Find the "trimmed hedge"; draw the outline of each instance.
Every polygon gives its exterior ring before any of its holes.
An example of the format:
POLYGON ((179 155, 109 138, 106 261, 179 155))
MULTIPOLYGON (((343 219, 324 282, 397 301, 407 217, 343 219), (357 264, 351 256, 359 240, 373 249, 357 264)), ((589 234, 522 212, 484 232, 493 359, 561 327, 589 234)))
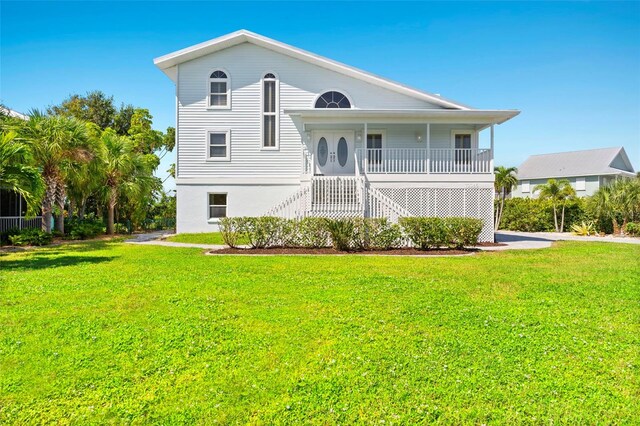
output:
POLYGON ((358 218, 334 219, 310 217, 299 220, 290 220, 274 217, 242 217, 238 218, 223 218, 220 222, 220 231, 225 244, 231 247, 237 247, 239 241, 246 239, 252 248, 287 247, 319 248, 331 245, 339 251, 387 250, 407 245, 410 240, 415 247, 425 250, 442 247, 457 248, 476 245, 482 228, 482 221, 478 219, 457 217, 447 218, 402 218, 400 225, 391 223, 386 218, 358 218))

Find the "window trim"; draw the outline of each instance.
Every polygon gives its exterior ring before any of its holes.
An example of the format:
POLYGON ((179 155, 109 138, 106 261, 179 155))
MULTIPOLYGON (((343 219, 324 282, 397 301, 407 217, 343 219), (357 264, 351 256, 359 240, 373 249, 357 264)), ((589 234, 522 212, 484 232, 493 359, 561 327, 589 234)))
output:
POLYGON ((324 89, 318 93, 316 95, 313 100, 311 104, 311 108, 316 109, 321 109, 315 107, 317 100, 323 95, 328 92, 338 92, 344 95, 348 100, 350 104, 350 108, 341 108, 344 109, 356 109, 352 98, 350 94, 346 91, 342 89, 336 88, 326 88, 328 89, 324 89))
POLYGON ((576 191, 586 191, 586 177, 576 177, 575 188, 576 191), (581 183, 580 188, 579 186, 579 182, 581 183))
POLYGON ((207 74, 206 99, 206 109, 211 110, 227 110, 231 109, 231 75, 225 68, 217 67, 210 70, 211 71, 207 74), (226 94, 227 98, 227 104, 223 106, 211 106, 211 92, 210 83, 215 82, 222 82, 222 81, 226 82, 227 88, 226 94), (220 71, 225 73, 227 77, 226 79, 218 79, 209 77, 216 71, 220 71))
POLYGON ((225 218, 223 217, 228 217, 228 209, 229 205, 228 192, 207 192, 206 207, 206 215, 208 223, 215 224, 219 223, 220 219, 225 218), (225 216, 219 217, 211 217, 210 215, 211 211, 210 210, 212 205, 209 200, 211 195, 226 195, 226 204, 224 205, 225 209, 225 216))
POLYGON ((231 140, 231 130, 227 128, 209 128, 205 130, 205 145, 206 151, 205 153, 207 162, 230 162, 231 140), (213 134, 223 134, 223 132, 226 136, 226 157, 210 157, 210 135, 213 134))
POLYGON ((530 180, 522 180, 521 183, 521 192, 524 193, 532 193, 531 188, 530 180))
POLYGON ((451 129, 451 149, 456 149, 455 142, 456 135, 463 135, 470 134, 471 136, 470 149, 477 149, 478 145, 478 139, 477 141, 478 132, 473 129, 451 129))
POLYGON ((279 93, 280 85, 280 80, 279 76, 275 71, 268 70, 263 72, 260 79, 260 151, 278 151, 280 148, 280 140, 279 136, 280 126, 280 97, 279 93), (264 89, 265 75, 269 74, 269 73, 274 75, 276 79, 267 79, 270 81, 275 81, 275 94, 276 98, 275 103, 275 113, 265 113, 264 108, 264 89), (266 114, 275 116, 275 144, 273 147, 264 145, 265 142, 264 137, 264 118, 266 114))

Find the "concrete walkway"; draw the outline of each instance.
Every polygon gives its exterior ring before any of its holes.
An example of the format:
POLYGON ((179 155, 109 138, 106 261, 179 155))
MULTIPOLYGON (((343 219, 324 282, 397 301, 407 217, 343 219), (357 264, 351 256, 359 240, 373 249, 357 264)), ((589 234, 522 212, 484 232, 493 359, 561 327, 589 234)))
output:
POLYGON ((640 238, 629 237, 599 236, 579 236, 571 233, 537 232, 530 233, 526 232, 508 231, 496 231, 497 241, 507 243, 518 242, 570 241, 593 242, 623 243, 626 244, 640 244, 640 238))
POLYGON ((175 234, 169 231, 157 231, 155 232, 135 235, 132 239, 127 240, 126 242, 131 244, 146 245, 151 245, 171 247, 193 248, 208 249, 212 250, 226 248, 226 245, 201 244, 189 243, 183 243, 164 241, 161 239, 175 234))

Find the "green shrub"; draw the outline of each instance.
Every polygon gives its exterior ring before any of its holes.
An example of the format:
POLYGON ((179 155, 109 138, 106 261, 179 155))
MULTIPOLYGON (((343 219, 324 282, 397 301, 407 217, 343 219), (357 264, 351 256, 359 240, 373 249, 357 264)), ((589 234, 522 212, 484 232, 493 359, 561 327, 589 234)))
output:
POLYGON ((425 250, 448 245, 448 231, 442 218, 432 217, 409 217, 400 219, 400 224, 406 237, 409 238, 415 247, 421 250, 425 250))
POLYGON ((50 244, 54 236, 39 229, 24 229, 19 231, 19 233, 9 236, 9 240, 13 245, 18 246, 41 246, 50 244))
POLYGON ((386 250, 400 246, 402 243, 402 233, 399 226, 390 222, 385 218, 354 218, 350 219, 354 226, 352 241, 352 248, 358 250, 367 250, 371 249, 382 250, 386 250))
POLYGON ((252 248, 266 248, 274 245, 278 243, 279 232, 281 221, 284 220, 277 217, 263 216, 265 217, 250 217, 244 218, 244 227, 247 238, 252 248))
POLYGON ((629 235, 636 236, 640 236, 640 222, 636 223, 637 222, 628 222, 626 226, 626 233, 629 235))
POLYGON ((325 219, 325 226, 330 235, 333 247, 337 250, 342 251, 347 251, 351 250, 353 246, 355 225, 353 219, 325 219))
POLYGON ((223 240, 228 247, 235 248, 239 245, 239 241, 246 235, 246 226, 245 228, 246 218, 236 217, 226 217, 220 219, 219 227, 223 240))
POLYGON ((11 235, 15 235, 19 234, 21 230, 16 227, 14 227, 1 232, 0 233, 0 245, 10 244, 9 238, 11 235))
MULTIPOLYGON (((513 198, 505 200, 504 213, 500 225, 500 229, 529 232, 549 232, 554 231, 554 227, 553 208, 551 200, 547 200, 536 198, 513 198)), ((585 200, 581 198, 577 198, 572 200, 567 201, 565 208, 565 219, 564 230, 571 229, 572 225, 581 221, 590 219, 587 209, 585 200)))
POLYGON ((105 232, 105 227, 100 219, 92 218, 87 218, 85 219, 73 219, 65 222, 65 230, 67 234, 66 238, 73 240, 83 240, 95 237, 105 232))
POLYGON ((298 221, 294 221, 294 226, 292 242, 292 246, 298 246, 306 248, 319 248, 329 246, 329 233, 326 227, 326 221, 324 218, 314 217, 307 217, 298 221))
POLYGON ((576 223, 571 226, 572 233, 576 235, 583 236, 595 235, 596 233, 594 225, 592 222, 587 222, 583 221, 579 224, 576 223))
POLYGON ((462 217, 450 217, 443 219, 444 225, 447 230, 447 245, 452 248, 461 249, 465 247, 473 246, 477 245, 479 236, 482 230, 483 224, 482 220, 476 218, 462 217))

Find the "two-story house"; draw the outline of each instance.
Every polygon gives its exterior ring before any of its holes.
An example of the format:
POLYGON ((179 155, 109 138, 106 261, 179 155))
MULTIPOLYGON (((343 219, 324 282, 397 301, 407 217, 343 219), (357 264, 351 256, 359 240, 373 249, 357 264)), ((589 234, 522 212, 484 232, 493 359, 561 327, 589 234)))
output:
POLYGON ((481 218, 485 224, 481 237, 483 241, 493 240, 493 167, 494 127, 517 115, 519 111, 475 109, 443 97, 418 90, 245 30, 241 30, 155 59, 155 64, 176 84, 177 144, 176 184, 177 188, 177 232, 204 232, 216 230, 219 217, 273 215, 287 217, 321 216, 334 217, 358 216, 375 217, 385 216, 394 221, 403 216, 468 216, 481 218), (485 130, 490 133, 490 146, 479 147, 479 133, 485 130))

